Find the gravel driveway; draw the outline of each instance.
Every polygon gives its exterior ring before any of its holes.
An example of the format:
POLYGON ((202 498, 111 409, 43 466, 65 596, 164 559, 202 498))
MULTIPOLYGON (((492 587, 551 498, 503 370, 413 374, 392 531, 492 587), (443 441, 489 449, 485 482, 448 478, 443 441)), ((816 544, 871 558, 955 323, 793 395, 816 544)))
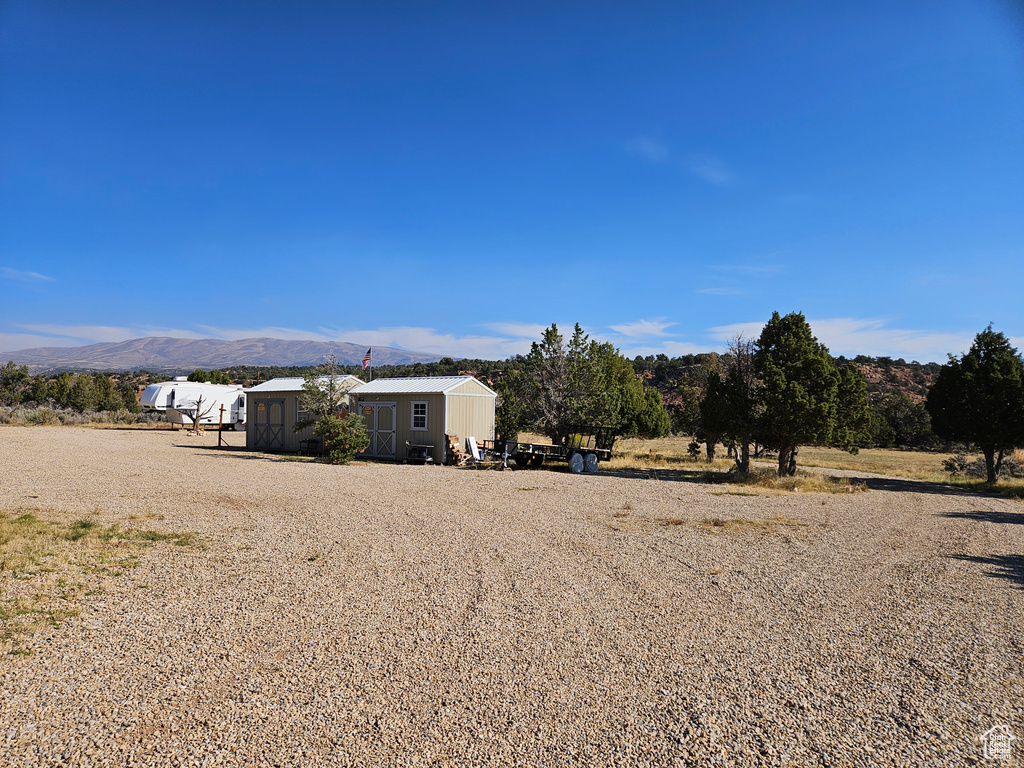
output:
POLYGON ((216 434, 195 438, 167 431, 0 427, 0 506, 61 510, 44 514, 69 521, 98 509, 100 522, 199 534, 206 549, 154 545, 138 566, 82 602, 79 618, 30 639, 31 656, 1 656, 0 765, 596 765, 983 765, 980 733, 1007 724, 1024 744, 1024 504, 907 481, 877 480, 866 494, 738 494, 666 471, 573 476, 561 470, 495 471, 374 464, 334 467, 212 449, 216 434), (128 516, 163 516, 133 524, 128 516))

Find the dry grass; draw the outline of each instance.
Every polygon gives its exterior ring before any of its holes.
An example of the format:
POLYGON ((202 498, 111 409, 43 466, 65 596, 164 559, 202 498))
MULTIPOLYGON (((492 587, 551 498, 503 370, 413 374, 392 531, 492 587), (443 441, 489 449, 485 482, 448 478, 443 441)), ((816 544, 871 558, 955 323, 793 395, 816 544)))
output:
MULTIPOLYGON (((798 466, 851 471, 910 478, 986 492, 995 491, 1007 496, 1024 498, 1024 479, 1001 478, 995 488, 973 478, 956 478, 943 470, 942 463, 950 454, 946 452, 937 452, 867 448, 854 455, 838 449, 813 446, 801 446, 798 458, 798 466)), ((666 468, 727 469, 733 466, 732 460, 719 458, 709 465, 703 458, 693 459, 687 454, 691 438, 682 435, 650 440, 636 439, 623 440, 618 443, 608 468, 666 468)), ((1018 450, 1014 455, 1019 462, 1024 462, 1024 451, 1018 450)), ((718 446, 717 456, 724 457, 726 452, 725 446, 718 446)), ((798 482, 796 490, 816 490, 798 482)), ((794 490, 783 483, 775 490, 794 490)), ((827 492, 846 492, 840 487, 827 492)), ((980 458, 980 454, 971 454, 970 459, 980 458)))
POLYGON ((779 515, 776 515, 769 519, 757 520, 742 518, 721 519, 717 518, 705 518, 697 526, 713 532, 725 532, 741 530, 751 530, 765 532, 770 532, 784 528, 806 528, 809 523, 779 515))
POLYGON ((691 524, 710 532, 719 533, 745 531, 774 532, 785 529, 795 529, 806 528, 810 525, 803 521, 779 515, 770 518, 757 520, 745 518, 705 518, 699 521, 695 521, 685 518, 677 518, 661 517, 656 520, 665 526, 679 526, 691 524))
MULTIPOLYGON (((746 475, 736 472, 709 472, 705 474, 705 480, 709 483, 735 485, 747 489, 755 489, 772 492, 843 493, 854 493, 868 491, 867 485, 844 477, 831 477, 799 470, 795 476, 778 476, 775 470, 764 468, 756 468, 746 475)), ((755 495, 748 491, 723 491, 722 494, 741 495, 755 495)))
MULTIPOLYGON (((690 438, 677 436, 648 440, 635 438, 617 441, 611 459, 606 465, 611 469, 647 469, 656 468, 725 469, 732 465, 732 460, 719 458, 709 464, 703 451, 695 458, 690 455, 689 450, 690 438)), ((723 449, 719 456, 726 455, 723 449)))
POLYGON ((811 466, 859 471, 937 481, 949 480, 949 474, 943 471, 942 462, 950 454, 934 452, 866 448, 854 455, 838 449, 811 446, 802 446, 799 452, 798 463, 807 466, 811 466))
MULTIPOLYGON (((987 492, 995 491, 1003 495, 1014 497, 1024 497, 1024 478, 1000 478, 994 488, 982 480, 966 477, 954 477, 943 469, 942 463, 951 454, 942 452, 902 451, 887 449, 864 449, 854 455, 835 449, 808 446, 800 448, 799 461, 805 466, 850 470, 910 478, 956 486, 966 489, 987 492)), ((1024 462, 1024 451, 1018 450, 1011 455, 1019 462, 1024 462)), ((972 460, 980 458, 982 454, 971 454, 967 457, 972 460)))
POLYGON ((194 534, 177 534, 135 529, 122 529, 117 525, 102 526, 90 519, 81 519, 69 524, 39 518, 40 510, 18 509, 0 513, 0 652, 17 655, 31 653, 20 644, 25 637, 45 627, 57 627, 77 614, 80 598, 102 592, 112 578, 117 578, 138 564, 141 550, 157 542, 169 542, 179 546, 199 546, 194 534))

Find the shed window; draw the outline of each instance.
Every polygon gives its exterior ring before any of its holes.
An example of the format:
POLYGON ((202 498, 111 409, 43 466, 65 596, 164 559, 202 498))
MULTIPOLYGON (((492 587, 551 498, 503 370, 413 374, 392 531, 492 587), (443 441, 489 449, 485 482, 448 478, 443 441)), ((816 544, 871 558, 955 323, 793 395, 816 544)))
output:
POLYGON ((412 413, 411 430, 427 430, 427 413, 428 403, 424 401, 422 402, 415 402, 411 403, 412 413))
POLYGON ((296 423, 301 422, 309 418, 309 412, 304 407, 305 404, 302 397, 300 396, 296 398, 296 423))

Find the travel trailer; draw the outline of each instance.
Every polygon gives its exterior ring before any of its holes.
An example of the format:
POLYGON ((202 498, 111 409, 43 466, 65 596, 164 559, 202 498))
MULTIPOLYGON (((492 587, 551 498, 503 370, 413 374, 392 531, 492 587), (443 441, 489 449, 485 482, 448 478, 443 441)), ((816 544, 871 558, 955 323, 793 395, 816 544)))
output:
POLYGON ((241 431, 245 429, 245 396, 242 385, 220 385, 188 381, 186 377, 177 377, 173 380, 150 385, 144 390, 140 398, 140 405, 144 411, 164 412, 169 423, 192 426, 192 419, 198 406, 201 410, 200 424, 209 426, 221 423, 220 406, 224 406, 223 425, 241 431))

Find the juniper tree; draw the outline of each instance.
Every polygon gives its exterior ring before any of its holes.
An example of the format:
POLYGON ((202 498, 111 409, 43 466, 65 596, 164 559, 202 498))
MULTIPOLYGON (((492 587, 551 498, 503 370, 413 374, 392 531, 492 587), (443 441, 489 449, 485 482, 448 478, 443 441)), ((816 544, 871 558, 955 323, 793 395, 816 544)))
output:
POLYGON ((532 344, 529 354, 511 361, 498 387, 499 401, 496 419, 499 436, 510 437, 524 429, 535 429, 558 443, 577 427, 602 425, 617 428, 623 435, 664 436, 671 426, 657 391, 645 387, 637 378, 632 364, 610 343, 591 340, 577 323, 568 344, 554 323, 544 331, 540 341, 532 344))
POLYGON ((765 444, 778 450, 778 474, 795 474, 795 454, 799 446, 809 443, 836 445, 852 451, 856 451, 856 443, 867 423, 866 406, 866 390, 859 372, 850 364, 841 371, 836 369, 826 347, 816 339, 802 313, 791 313, 783 317, 776 311, 757 340, 753 369, 759 381, 759 398, 763 411, 758 420, 757 432, 765 444))
POLYGON ((314 433, 322 439, 326 457, 331 463, 347 464, 360 452, 368 447, 369 439, 363 420, 358 414, 349 413, 347 391, 343 386, 344 376, 335 356, 332 352, 326 357, 325 362, 305 375, 301 403, 308 416, 297 422, 294 428, 296 432, 312 425, 314 433))
POLYGON ((1005 451, 1024 445, 1024 362, 1003 334, 993 331, 991 325, 977 335, 969 351, 959 359, 951 355, 947 364, 940 371, 927 395, 926 406, 932 420, 932 429, 940 437, 947 440, 968 442, 977 445, 984 455, 988 483, 996 483, 1005 451))

